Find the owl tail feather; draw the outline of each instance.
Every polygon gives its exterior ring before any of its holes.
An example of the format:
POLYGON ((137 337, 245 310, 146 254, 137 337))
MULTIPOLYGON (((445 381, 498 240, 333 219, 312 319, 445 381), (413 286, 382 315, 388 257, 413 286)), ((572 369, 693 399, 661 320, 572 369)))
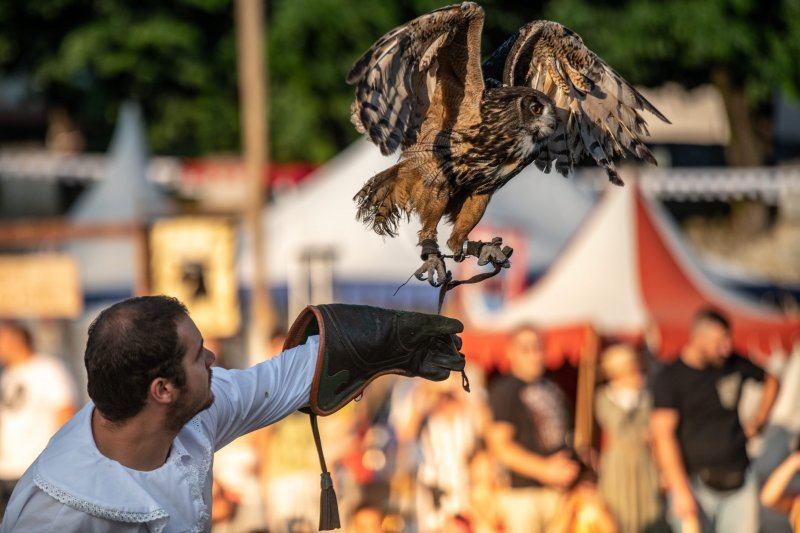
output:
POLYGON ((352 199, 358 204, 356 218, 367 225, 371 229, 380 235, 393 237, 397 235, 397 227, 402 212, 396 195, 397 190, 398 172, 400 164, 396 164, 390 168, 372 177, 352 199))

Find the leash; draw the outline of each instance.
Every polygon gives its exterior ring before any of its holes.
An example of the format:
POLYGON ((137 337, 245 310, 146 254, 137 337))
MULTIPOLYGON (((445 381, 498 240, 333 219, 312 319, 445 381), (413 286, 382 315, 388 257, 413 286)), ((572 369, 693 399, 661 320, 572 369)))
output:
MULTIPOLYGON (((480 282, 495 276, 503 269, 502 264, 498 264, 494 263, 494 269, 489 272, 481 272, 467 279, 461 280, 456 280, 452 278, 452 272, 446 269, 446 273, 444 282, 440 287, 439 292, 437 314, 441 316, 441 311, 443 307, 447 292, 462 284, 472 284, 480 282)), ((462 381, 462 388, 469 393, 470 389, 469 380, 465 370, 461 369, 462 381)), ((455 259, 453 255, 442 255, 442 262, 446 258, 455 259)))

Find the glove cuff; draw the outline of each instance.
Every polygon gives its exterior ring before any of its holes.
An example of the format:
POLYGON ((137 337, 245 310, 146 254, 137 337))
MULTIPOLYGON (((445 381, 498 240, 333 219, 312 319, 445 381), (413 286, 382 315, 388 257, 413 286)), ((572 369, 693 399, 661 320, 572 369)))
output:
POLYGON ((319 343, 317 357, 317 362, 313 378, 309 402, 309 410, 313 413, 319 415, 331 414, 329 413, 321 413, 316 404, 315 400, 319 383, 319 376, 324 363, 325 345, 325 333, 324 322, 315 306, 309 305, 301 311, 289 329, 286 336, 283 346, 283 351, 293 348, 306 343, 308 338, 314 335, 319 335, 319 343))
POLYGON ((310 305, 301 312, 289 330, 284 346, 284 350, 304 344, 311 335, 319 335, 318 357, 309 399, 309 407, 311 412, 320 416, 327 416, 337 411, 360 394, 371 381, 385 374, 416 375, 413 370, 420 363, 413 358, 419 354, 396 357, 386 357, 386 342, 390 338, 386 335, 391 328, 393 315, 400 312, 371 307, 342 304, 310 305))

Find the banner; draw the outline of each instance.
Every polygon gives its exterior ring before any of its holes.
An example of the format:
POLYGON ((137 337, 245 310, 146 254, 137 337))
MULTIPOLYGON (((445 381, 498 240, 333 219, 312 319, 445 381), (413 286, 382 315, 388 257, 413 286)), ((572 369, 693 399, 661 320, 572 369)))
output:
POLYGON ((0 255, 0 318, 75 318, 81 314, 83 302, 82 293, 79 281, 77 264, 71 256, 64 254, 32 254, 28 255, 0 255))
POLYGON ((234 267, 235 245, 235 234, 232 222, 224 218, 183 217, 160 220, 154 224, 150 236, 152 287, 153 293, 174 296, 186 304, 193 320, 203 335, 210 338, 230 337, 238 333, 241 321, 237 293, 237 285, 234 267))

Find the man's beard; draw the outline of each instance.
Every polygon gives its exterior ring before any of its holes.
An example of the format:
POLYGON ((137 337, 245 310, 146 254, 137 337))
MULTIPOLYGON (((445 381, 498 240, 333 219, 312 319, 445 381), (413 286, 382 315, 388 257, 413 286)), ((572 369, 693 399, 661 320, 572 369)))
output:
POLYGON ((209 368, 209 373, 208 396, 201 405, 189 403, 186 398, 186 387, 182 391, 181 400, 172 406, 168 415, 168 428, 173 431, 178 432, 182 429, 184 425, 201 412, 207 409, 213 405, 214 399, 214 395, 211 390, 212 370, 209 368))

